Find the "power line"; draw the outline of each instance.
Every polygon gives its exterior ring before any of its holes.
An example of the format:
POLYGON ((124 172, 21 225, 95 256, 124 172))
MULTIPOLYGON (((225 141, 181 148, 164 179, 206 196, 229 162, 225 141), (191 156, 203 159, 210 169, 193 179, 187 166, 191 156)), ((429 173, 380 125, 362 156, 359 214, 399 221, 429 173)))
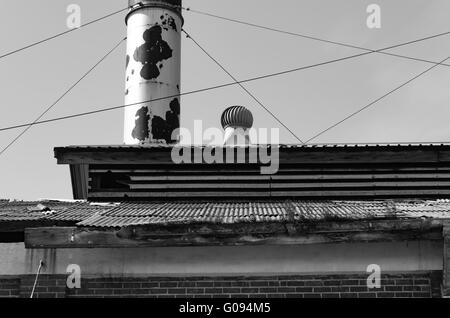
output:
POLYGON ((450 56, 449 56, 437 64, 420 73, 407 81, 398 86, 392 90, 363 107, 334 124, 322 131, 317 134, 303 144, 307 144, 311 141, 315 139, 332 129, 353 117, 369 108, 370 107, 397 91, 404 87, 423 75, 429 72, 442 63, 443 63, 449 59, 450 59, 450 56))
MULTIPOLYGON (((321 42, 350 48, 357 49, 369 52, 381 54, 400 58, 423 62, 426 63, 438 65, 439 63, 434 61, 402 55, 393 53, 386 52, 378 50, 374 50, 346 43, 324 39, 313 36, 283 30, 256 24, 234 19, 221 16, 202 11, 196 10, 189 8, 182 8, 186 11, 227 21, 239 24, 279 33, 294 36, 312 40, 321 42)), ((450 64, 443 63, 439 65, 450 67, 450 64)), ((450 31, 440 34, 445 35, 450 34, 450 31)))
POLYGON ((59 37, 75 31, 87 26, 103 20, 129 9, 129 7, 116 11, 104 16, 91 21, 81 25, 80 26, 79 28, 75 28, 62 32, 41 40, 25 46, 21 48, 11 51, 2 55, 0 55, 0 59, 2 59, 9 56, 14 54, 20 52, 38 45, 49 41, 59 37))
POLYGON ((288 127, 272 112, 253 94, 241 83, 230 73, 227 69, 204 48, 187 32, 183 29, 182 31, 186 34, 186 36, 190 39, 216 64, 227 74, 234 80, 236 84, 240 86, 251 98, 255 101, 268 113, 280 124, 293 136, 301 143, 303 143, 303 141, 288 127))
MULTIPOLYGON (((338 62, 372 54, 376 52, 366 52, 358 54, 322 62, 306 66, 291 69, 283 71, 260 76, 255 77, 244 80, 209 87, 190 91, 174 95, 143 101, 136 103, 104 108, 93 111, 75 114, 36 122, 34 125, 42 124, 52 122, 74 118, 120 109, 151 102, 175 98, 178 97, 195 94, 218 89, 236 85, 240 83, 246 83, 283 75, 326 65, 332 64, 338 62)), ((448 33, 439 34, 390 46, 376 51, 382 51, 391 49, 423 41, 441 36, 448 33)), ((2 128, 0 128, 0 132, 24 127, 31 125, 33 123, 28 123, 2 128)))
POLYGON ((83 80, 100 64, 122 44, 126 39, 125 37, 110 50, 95 64, 79 79, 72 85, 53 103, 46 109, 29 125, 17 136, 6 146, 0 151, 0 156, 2 155, 16 142, 37 122, 43 117, 55 106, 68 94, 83 80))

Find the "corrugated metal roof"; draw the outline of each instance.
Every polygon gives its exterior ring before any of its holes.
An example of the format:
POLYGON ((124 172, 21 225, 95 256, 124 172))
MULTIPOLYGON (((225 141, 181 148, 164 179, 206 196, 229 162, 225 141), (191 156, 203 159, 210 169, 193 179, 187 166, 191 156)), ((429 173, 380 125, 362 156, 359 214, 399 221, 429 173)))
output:
POLYGON ((92 204, 86 202, 79 204, 67 208, 61 211, 57 211, 57 212, 46 217, 48 220, 63 221, 73 221, 78 222, 86 219, 98 213, 106 212, 116 205, 113 204, 103 205, 92 204))
POLYGON ((367 220, 383 218, 418 218, 422 217, 443 218, 450 218, 450 202, 427 201, 407 202, 379 201, 260 201, 236 202, 225 201, 219 202, 206 202, 143 203, 123 203, 118 206, 107 211, 99 213, 77 224, 81 226, 98 227, 119 227, 135 225, 166 224, 179 224, 212 223, 225 224, 255 222, 280 222, 291 220, 299 222, 306 221, 351 220, 367 220))
POLYGON ((250 201, 228 201, 150 202, 97 203, 79 202, 38 201, 34 202, 10 202, 0 207, 0 222, 30 221, 79 222, 77 226, 116 228, 133 225, 210 223, 225 224, 256 222, 282 222, 286 221, 307 222, 335 220, 365 220, 393 218, 440 218, 450 219, 450 200, 426 201, 419 200, 405 201, 382 200, 376 201, 312 201, 290 200, 250 201))
POLYGON ((88 203, 84 202, 51 201, 41 200, 43 201, 17 201, 7 202, 6 204, 0 205, 0 222, 29 221, 44 221, 48 220, 59 221, 70 221, 79 222, 91 216, 98 211, 104 211, 104 209, 97 209, 88 203))
POLYGON ((397 209, 401 211, 409 217, 413 217, 418 218, 422 217, 439 218, 450 218, 450 211, 449 213, 450 205, 450 200, 439 200, 435 201, 420 201, 413 203, 407 203, 401 202, 397 203, 397 209))
POLYGON ((385 218, 392 215, 392 211, 387 204, 389 201, 338 201, 316 202, 293 201, 293 204, 296 208, 296 220, 300 219, 313 220, 317 220, 331 218, 335 218, 366 219, 385 218))
POLYGON ((58 201, 11 201, 4 204, 0 205, 0 222, 25 221, 31 221, 40 220, 52 214, 58 213, 74 205, 74 203, 58 201))

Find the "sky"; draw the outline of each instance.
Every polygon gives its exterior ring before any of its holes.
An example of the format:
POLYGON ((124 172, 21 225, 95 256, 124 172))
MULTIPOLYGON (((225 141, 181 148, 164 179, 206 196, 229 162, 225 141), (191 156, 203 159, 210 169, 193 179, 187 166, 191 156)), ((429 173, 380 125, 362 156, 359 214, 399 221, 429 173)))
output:
MULTIPOLYGON (((449 31, 450 1, 446 0, 233 0, 184 0, 184 6, 234 19, 372 49, 377 49, 449 31), (381 29, 368 29, 366 22, 369 13, 365 11, 370 4, 378 4, 381 9, 381 29)), ((302 140, 306 140, 430 67, 430 64, 378 54, 370 55, 245 84, 253 94, 302 140)), ((119 41, 126 33, 123 13, 0 60, 0 128, 32 121, 119 41)), ((110 112, 33 127, 19 141, 0 157, 0 198, 30 200, 49 198, 72 199, 69 166, 58 166, 52 150, 57 146, 122 144, 123 110, 110 112)), ((412 83, 315 140, 320 143, 450 142, 450 88, 450 67, 439 66, 412 83)), ((364 51, 254 28, 185 11, 185 29, 238 79, 245 79, 357 54, 364 51)), ((127 6, 127 0, 25 0, 20 2, 4 1, 0 2, 1 40, 0 55, 60 32, 66 31, 67 7, 72 4, 80 5, 82 24, 127 6)), ((125 81, 125 45, 123 45, 45 116, 51 118, 123 104, 125 81)), ((299 142, 241 89, 234 86, 181 98, 181 126, 193 130, 195 120, 203 120, 203 127, 220 127, 220 115, 227 106, 242 105, 253 111, 255 128, 280 128, 280 143, 299 142)), ((231 82, 229 78, 188 39, 182 38, 182 92, 231 82)), ((450 35, 390 50, 389 52, 439 62, 450 55, 450 35)), ((6 146, 21 130, 0 132, 0 148, 6 146)))

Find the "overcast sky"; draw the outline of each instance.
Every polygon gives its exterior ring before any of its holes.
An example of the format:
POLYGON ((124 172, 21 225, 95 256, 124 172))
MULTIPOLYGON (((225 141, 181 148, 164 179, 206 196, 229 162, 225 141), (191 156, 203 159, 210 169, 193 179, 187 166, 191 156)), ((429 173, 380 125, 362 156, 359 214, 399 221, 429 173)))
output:
MULTIPOLYGON (((372 49, 376 49, 444 32, 450 31, 450 1, 446 0, 226 0, 184 0, 184 6, 236 19, 372 49), (366 7, 373 2, 381 6, 381 29, 368 29, 366 7)), ((430 64, 371 53, 367 56, 274 78, 245 84, 260 100, 303 140, 308 138, 428 68, 430 64)), ((1 108, 0 127, 32 121, 125 35, 124 13, 41 45, 0 60, 1 108)), ((58 166, 53 156, 53 146, 96 144, 118 144, 122 142, 123 110, 34 127, 0 158, 0 198, 30 199, 49 198, 72 198, 68 166, 58 166)), ((450 67, 439 66, 410 85, 314 141, 352 143, 414 141, 450 141, 450 88, 450 67)), ((359 53, 363 51, 257 29, 191 13, 185 13, 185 29, 240 80, 359 53)), ((53 34, 66 30, 67 6, 73 3, 81 6, 83 23, 127 6, 127 0, 26 0, 22 1, 1 1, 0 7, 2 54, 53 34)), ((123 45, 48 114, 48 118, 123 104, 125 60, 125 46, 123 45)), ((280 127, 275 121, 237 86, 181 98, 181 125, 192 130, 194 120, 203 120, 204 127, 220 127, 220 114, 228 105, 246 105, 254 114, 256 127, 280 127)), ((181 91, 188 91, 229 82, 229 78, 188 40, 183 38, 181 91)), ((436 61, 450 56, 450 34, 432 40, 395 49, 390 52, 436 61)), ((0 132, 1 149, 21 131, 0 132)), ((281 143, 297 143, 296 139, 281 128, 281 143)))

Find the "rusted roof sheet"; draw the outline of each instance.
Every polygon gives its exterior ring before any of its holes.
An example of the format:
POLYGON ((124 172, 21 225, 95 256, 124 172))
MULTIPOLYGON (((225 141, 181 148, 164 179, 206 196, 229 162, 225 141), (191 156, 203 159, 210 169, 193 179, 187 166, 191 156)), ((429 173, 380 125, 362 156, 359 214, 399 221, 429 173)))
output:
POLYGON ((413 203, 409 203, 401 202, 397 203, 397 209, 402 212, 406 216, 414 218, 426 217, 431 218, 443 218, 445 219, 450 218, 450 200, 439 200, 435 201, 420 201, 413 203))
POLYGON ((70 202, 53 200, 49 201, 44 200, 42 201, 16 201, 8 202, 0 206, 0 222, 31 221, 68 221, 79 222, 91 216, 98 211, 104 211, 104 208, 98 208, 86 202, 70 202))
POLYGON ((403 201, 382 200, 376 201, 311 201, 289 200, 252 201, 224 201, 148 202, 98 203, 80 202, 41 201, 31 202, 11 202, 0 206, 0 222, 33 221, 66 222, 73 222, 80 226, 114 228, 137 225, 166 224, 184 224, 207 223, 227 224, 257 222, 283 222, 287 221, 304 222, 343 220, 367 220, 397 218, 426 218, 450 219, 450 200, 425 201, 421 200, 403 201))
POLYGON ((312 220, 335 219, 352 219, 356 220, 361 219, 369 219, 384 218, 394 215, 388 205, 389 201, 330 201, 320 202, 298 201, 292 201, 296 209, 295 220, 312 220))
POLYGON ((198 202, 150 203, 123 203, 119 206, 104 213, 96 215, 78 224, 84 226, 117 227, 133 225, 158 224, 171 223, 230 223, 253 222, 273 222, 282 221, 288 218, 288 213, 282 202, 272 201, 268 202, 198 202))
POLYGON ((64 221, 70 221, 79 222, 93 216, 93 215, 101 213, 106 212, 116 206, 116 204, 98 204, 85 202, 67 208, 63 210, 47 216, 47 220, 64 221))
POLYGON ((157 224, 184 224, 207 223, 229 224, 251 222, 317 221, 338 220, 364 220, 398 218, 419 218, 423 217, 442 218, 450 218, 450 202, 428 201, 399 202, 387 201, 260 201, 236 202, 227 201, 216 202, 205 202, 143 203, 123 203, 107 211, 98 213, 76 225, 94 227, 116 227, 157 224))
POLYGON ((47 216, 63 211, 74 204, 70 202, 54 201, 11 201, 0 205, 0 222, 27 221, 34 221, 43 219, 47 216))

